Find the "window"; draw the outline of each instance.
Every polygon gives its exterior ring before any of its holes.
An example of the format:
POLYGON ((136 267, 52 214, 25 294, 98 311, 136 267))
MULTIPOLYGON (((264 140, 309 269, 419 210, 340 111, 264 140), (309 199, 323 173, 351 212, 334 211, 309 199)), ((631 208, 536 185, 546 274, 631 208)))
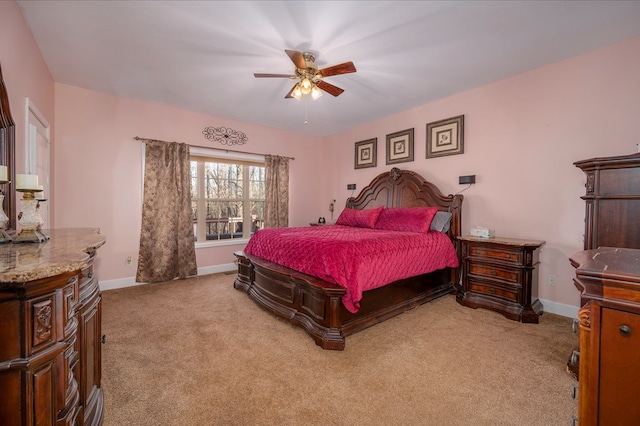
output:
POLYGON ((264 162, 230 158, 215 157, 198 154, 191 150, 191 189, 194 232, 196 242, 242 239, 247 239, 257 230, 263 228, 264 220, 265 194, 265 167, 264 162))

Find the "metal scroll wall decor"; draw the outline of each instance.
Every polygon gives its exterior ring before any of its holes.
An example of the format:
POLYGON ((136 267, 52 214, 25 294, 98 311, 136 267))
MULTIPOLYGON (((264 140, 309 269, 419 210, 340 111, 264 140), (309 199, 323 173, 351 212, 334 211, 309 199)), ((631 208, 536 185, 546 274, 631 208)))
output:
POLYGON ((209 140, 221 143, 221 144, 230 146, 237 145, 242 145, 248 142, 248 138, 245 133, 230 128, 222 127, 206 127, 203 132, 205 138, 209 140))

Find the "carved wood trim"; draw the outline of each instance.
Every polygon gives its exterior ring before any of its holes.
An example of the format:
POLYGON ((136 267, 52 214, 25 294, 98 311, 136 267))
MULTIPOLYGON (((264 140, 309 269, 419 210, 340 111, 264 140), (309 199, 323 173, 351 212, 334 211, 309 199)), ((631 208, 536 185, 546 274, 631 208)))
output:
POLYGON ((591 308, 593 302, 589 301, 579 310, 578 314, 578 318, 580 326, 590 331, 591 325, 591 308))
POLYGON ((52 318, 53 309, 51 300, 44 300, 33 305, 33 345, 34 347, 50 340, 52 336, 53 321, 52 318))
POLYGON ((586 190, 586 194, 593 194, 595 189, 595 174, 593 172, 586 174, 586 185, 585 183, 586 190))

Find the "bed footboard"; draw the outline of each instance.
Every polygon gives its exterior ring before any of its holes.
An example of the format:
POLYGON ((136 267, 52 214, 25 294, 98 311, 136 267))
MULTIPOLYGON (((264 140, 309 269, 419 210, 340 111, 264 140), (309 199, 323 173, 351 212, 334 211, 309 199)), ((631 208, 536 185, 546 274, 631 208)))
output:
POLYGON ((236 289, 244 290, 258 305, 270 312, 304 329, 321 348, 331 350, 344 350, 346 337, 434 299, 453 292, 454 287, 451 281, 452 272, 449 268, 395 282, 377 289, 364 292, 359 312, 353 315, 342 304, 342 296, 347 292, 344 288, 265 260, 256 256, 251 256, 241 251, 235 253, 238 266, 238 276, 233 284, 236 289))
POLYGON ((234 283, 234 288, 244 290, 258 305, 278 316, 288 320, 295 325, 302 327, 323 349, 338 350, 343 350, 345 345, 345 337, 343 333, 339 313, 342 306, 341 298, 347 292, 344 288, 330 284, 316 278, 296 272, 282 266, 254 256, 247 255, 243 252, 236 252, 238 268, 238 276, 234 283))

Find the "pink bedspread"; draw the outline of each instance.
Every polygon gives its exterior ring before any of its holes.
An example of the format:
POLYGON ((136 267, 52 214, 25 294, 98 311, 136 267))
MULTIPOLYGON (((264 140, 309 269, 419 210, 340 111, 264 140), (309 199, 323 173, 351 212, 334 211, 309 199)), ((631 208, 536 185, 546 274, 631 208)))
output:
POLYGON ((394 281, 430 272, 447 267, 458 267, 458 260, 454 247, 447 235, 443 233, 432 231, 425 233, 391 231, 335 225, 322 226, 262 229, 254 234, 245 248, 245 253, 261 257, 289 268, 340 285, 348 290, 343 299, 343 304, 352 313, 357 312, 363 291, 376 288, 394 281))

